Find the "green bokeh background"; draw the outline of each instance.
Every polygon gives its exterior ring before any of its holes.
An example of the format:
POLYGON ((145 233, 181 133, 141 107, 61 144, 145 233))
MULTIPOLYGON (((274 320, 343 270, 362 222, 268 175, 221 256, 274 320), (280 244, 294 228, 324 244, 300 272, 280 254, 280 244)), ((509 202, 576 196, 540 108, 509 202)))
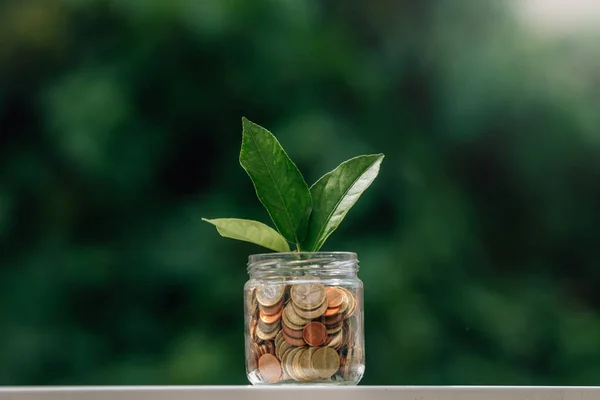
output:
POLYGON ((365 289, 367 369, 363 384, 530 384, 535 385, 600 384, 600 203, 600 73, 598 41, 581 38, 546 40, 533 33, 503 1, 378 0, 374 1, 222 0, 16 0, 0 2, 0 384, 247 384, 244 368, 242 297, 247 255, 263 251, 254 245, 221 238, 201 217, 241 217, 270 222, 238 160, 242 115, 272 130, 310 183, 346 159, 361 153, 386 153, 380 175, 323 249, 358 252, 365 289))

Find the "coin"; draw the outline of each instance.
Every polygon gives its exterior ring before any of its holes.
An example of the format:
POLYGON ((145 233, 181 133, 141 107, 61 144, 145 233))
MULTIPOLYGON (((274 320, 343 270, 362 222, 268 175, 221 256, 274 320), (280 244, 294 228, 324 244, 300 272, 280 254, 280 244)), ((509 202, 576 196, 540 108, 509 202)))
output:
POLYGON ((285 339, 282 339, 282 341, 276 349, 276 354, 279 359, 282 360, 283 354, 288 350, 292 348, 292 344, 291 346, 285 339))
POLYGON ((266 340, 265 344, 268 353, 275 355, 275 346, 273 341, 271 340, 267 341, 266 340))
POLYGON ((308 378, 302 369, 300 362, 300 359, 303 354, 307 352, 307 348, 301 348, 301 350, 295 354, 295 355, 292 360, 292 369, 294 373, 295 377, 297 381, 306 381, 309 379, 308 378))
POLYGON ((333 349, 329 347, 320 347, 314 354, 311 361, 311 366, 315 371, 318 376, 323 379, 331 377, 338 370, 340 362, 338 353, 333 349))
POLYGON ((335 308, 327 308, 327 309, 323 315, 324 316, 332 316, 338 313, 340 309, 339 307, 335 308))
POLYGON ((282 369, 285 375, 289 375, 285 361, 287 359, 287 355, 293 350, 297 348, 296 347, 292 347, 290 346, 287 350, 283 351, 281 357, 280 357, 282 369))
POLYGON ((325 326, 319 322, 311 322, 304 327, 303 334, 303 338, 306 343, 311 346, 315 347, 320 346, 324 344, 327 338, 327 330, 325 326))
POLYGON ((282 359, 282 365, 283 365, 286 372, 289 376, 295 380, 297 380, 293 370, 292 368, 292 364, 291 362, 293 358, 299 351, 303 349, 303 347, 295 347, 285 353, 282 359))
POLYGON ((313 369, 311 365, 311 360, 312 356, 317 349, 317 348, 313 347, 309 347, 306 351, 302 353, 299 359, 299 365, 302 372, 308 381, 318 378, 313 369))
POLYGON ((290 322, 286 315, 284 314, 283 313, 282 320, 282 325, 284 325, 293 330, 302 330, 304 327, 304 325, 296 325, 290 322))
POLYGON ((268 315, 274 315, 278 313, 283 306, 284 305, 283 301, 283 297, 279 302, 271 306, 263 306, 262 304, 258 304, 258 308, 263 314, 268 315))
POLYGON ((262 331, 258 325, 255 332, 258 337, 259 338, 263 340, 269 340, 274 339, 277 334, 278 334, 278 330, 276 329, 272 332, 267 333, 262 331))
POLYGON ((287 322, 289 322, 288 326, 294 325, 299 326, 303 328, 310 320, 302 317, 297 313, 292 303, 289 303, 285 308, 283 314, 286 319, 287 317, 287 322))
POLYGON ((336 334, 331 336, 330 335, 331 339, 327 345, 328 346, 333 348, 337 350, 341 347, 343 338, 343 334, 341 331, 336 334))
POLYGON ((312 319, 320 317, 327 309, 327 303, 323 302, 321 306, 319 308, 312 310, 304 310, 296 307, 295 303, 292 304, 294 312, 299 316, 306 319, 312 319))
POLYGON ((349 294, 347 294, 346 290, 342 288, 340 288, 340 292, 342 293, 342 297, 343 297, 342 303, 339 307, 339 312, 340 314, 344 314, 348 308, 350 299, 349 298, 349 294))
POLYGON ((282 331, 287 335, 292 338, 294 338, 299 339, 303 337, 303 331, 302 329, 298 330, 294 330, 289 328, 286 324, 283 324, 282 327, 282 331))
POLYGON ((339 308, 342 303, 344 299, 344 295, 343 294, 338 288, 334 287, 328 287, 324 290, 326 290, 326 295, 328 304, 328 308, 339 308))
POLYGON ((280 380, 282 370, 281 369, 281 365, 279 361, 276 357, 271 354, 264 354, 259 358, 258 363, 259 372, 261 376, 266 382, 274 383, 280 380))
POLYGON ((328 326, 328 327, 335 326, 340 323, 341 323, 344 318, 344 314, 339 314, 339 313, 329 317, 325 317, 321 318, 321 320, 324 324, 328 326))
POLYGON ((342 330, 343 324, 340 323, 335 326, 332 327, 326 326, 327 328, 327 333, 330 335, 332 335, 342 330))
POLYGON ((277 322, 273 324, 266 324, 261 320, 259 318, 258 322, 257 327, 263 332, 268 334, 278 329, 280 324, 277 322))
POLYGON ((308 310, 313 310, 319 308, 326 301, 325 289, 323 285, 319 283, 306 283, 304 284, 296 284, 292 286, 290 293, 292 301, 299 309, 308 310))
POLYGON ((274 343, 276 347, 281 344, 281 340, 285 340, 283 338, 283 331, 280 330, 276 336, 274 340, 274 343))
POLYGON ((271 315, 265 314, 262 312, 260 312, 259 316, 262 321, 267 324, 272 324, 276 322, 280 319, 283 312, 283 308, 280 308, 279 312, 275 314, 271 315))
POLYGON ((283 297, 285 289, 285 284, 266 283, 258 287, 256 291, 256 298, 258 302, 265 307, 269 307, 274 305, 278 303, 283 297))
POLYGON ((303 346, 306 344, 302 338, 293 338, 289 336, 284 332, 283 335, 284 338, 290 345, 295 346, 303 346))

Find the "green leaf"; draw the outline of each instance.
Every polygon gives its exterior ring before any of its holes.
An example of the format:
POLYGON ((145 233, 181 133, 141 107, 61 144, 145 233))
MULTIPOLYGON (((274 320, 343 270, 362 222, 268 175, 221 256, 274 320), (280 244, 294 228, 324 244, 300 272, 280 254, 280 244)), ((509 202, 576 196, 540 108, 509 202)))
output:
POLYGON ((312 204, 310 193, 307 185, 301 173, 285 152, 275 137, 266 129, 243 118, 243 130, 242 145, 240 155, 240 163, 252 180, 258 197, 266 209, 278 230, 288 241, 298 244, 304 239, 312 204))
POLYGON ((384 157, 383 153, 373 155, 365 155, 356 157, 342 163, 337 168, 321 177, 310 189, 313 202, 313 208, 309 223, 307 236, 302 246, 306 251, 318 251, 332 232, 335 231, 350 209, 378 175, 380 165, 384 157))
POLYGON ((289 252, 290 250, 288 243, 277 231, 266 225, 257 221, 242 219, 230 218, 210 219, 202 218, 202 220, 214 225, 221 236, 225 237, 254 243, 278 252, 289 252))

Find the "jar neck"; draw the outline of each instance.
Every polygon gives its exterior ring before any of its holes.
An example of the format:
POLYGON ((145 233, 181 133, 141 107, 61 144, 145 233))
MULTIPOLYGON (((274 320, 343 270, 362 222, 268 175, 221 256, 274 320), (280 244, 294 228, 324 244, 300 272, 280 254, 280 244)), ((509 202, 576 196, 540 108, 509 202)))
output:
POLYGON ((287 276, 291 277, 302 276, 313 276, 343 278, 356 277, 359 267, 359 262, 355 253, 347 252, 291 252, 287 253, 273 253, 250 255, 247 270, 251 279, 287 276))

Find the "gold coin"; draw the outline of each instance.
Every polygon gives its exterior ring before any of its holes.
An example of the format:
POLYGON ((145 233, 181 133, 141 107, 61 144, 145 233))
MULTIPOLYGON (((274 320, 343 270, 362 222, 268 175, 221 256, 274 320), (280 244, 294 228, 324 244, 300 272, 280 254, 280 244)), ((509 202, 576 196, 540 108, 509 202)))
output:
POLYGON ((285 340, 283 338, 283 331, 280 330, 278 334, 276 335, 275 340, 275 345, 276 347, 280 345, 281 341, 281 340, 285 340))
POLYGON ((338 349, 340 348, 342 344, 343 336, 342 332, 338 332, 338 333, 332 336, 331 341, 326 345, 329 347, 331 347, 337 350, 338 349))
POLYGON ((308 377, 304 374, 300 364, 300 359, 303 354, 307 352, 307 348, 302 348, 294 357, 292 361, 292 367, 294 371, 295 376, 299 379, 296 380, 303 382, 301 381, 308 381, 308 377))
POLYGON ((347 302, 347 309, 344 310, 345 314, 345 318, 347 318, 353 315, 358 307, 358 300, 355 294, 350 291, 350 290, 343 288, 343 292, 344 291, 348 301, 347 302))
POLYGON ((308 320, 316 318, 322 316, 327 309, 327 303, 323 302, 321 306, 319 308, 312 310, 304 310, 296 307, 295 303, 292 304, 294 312, 299 316, 303 318, 308 320))
POLYGON ((281 364, 282 370, 284 375, 289 376, 286 366, 284 362, 287 353, 293 349, 294 348, 290 347, 284 352, 282 352, 281 357, 279 357, 281 364))
POLYGON ((292 378, 284 371, 282 372, 282 376, 280 380, 282 382, 284 382, 289 380, 292 378))
POLYGON ((289 328, 295 330, 301 330, 306 325, 297 325, 291 322, 287 316, 286 314, 282 314, 282 325, 286 325, 289 328))
POLYGON ((302 328, 309 322, 309 319, 304 318, 299 315, 296 311, 293 303, 289 303, 285 308, 283 314, 287 318, 288 326, 290 327, 294 326, 302 328))
POLYGON ((299 359, 299 363, 302 373, 306 378, 307 382, 318 378, 313 369, 311 365, 311 359, 314 353, 318 348, 314 347, 310 347, 304 352, 302 354, 299 359))
POLYGON ((340 362, 338 353, 333 349, 329 347, 320 347, 314 354, 311 362, 311 366, 315 371, 318 376, 323 379, 330 378, 339 368, 340 362))
POLYGON ((332 328, 328 328, 327 331, 328 334, 331 335, 332 335, 341 331, 343 326, 342 324, 338 324, 338 325, 332 328))
POLYGON ((345 315, 346 312, 348 308, 350 300, 348 295, 345 289, 341 288, 340 289, 340 290, 343 295, 343 297, 342 304, 340 305, 338 313, 344 315, 345 315))
POLYGON ((292 348, 292 344, 291 346, 288 342, 283 339, 282 340, 282 341, 276 349, 276 353, 277 357, 281 360, 283 359, 283 354, 287 351, 292 348))
POLYGON ((276 305, 283 298, 285 290, 285 285, 278 283, 267 283, 257 287, 256 292, 256 299, 262 306, 266 307, 270 307, 276 305))
POLYGON ((295 380, 297 380, 296 377, 293 372, 291 362, 296 353, 300 351, 304 347, 294 347, 285 354, 282 361, 282 365, 284 365, 285 370, 289 376, 293 378, 295 380))
POLYGON ((271 324, 266 324, 261 320, 259 318, 257 326, 264 333, 270 333, 278 329, 280 325, 279 322, 278 322, 271 324))
POLYGON ((255 330, 255 333, 257 337, 263 340, 269 340, 274 339, 279 332, 279 331, 280 330, 276 329, 272 332, 267 333, 262 331, 258 325, 255 330))
POLYGON ((319 283, 307 283, 303 284, 294 284, 291 289, 290 294, 292 301, 299 309, 308 310, 313 310, 319 308, 325 302, 326 304, 326 298, 325 287, 319 283))

